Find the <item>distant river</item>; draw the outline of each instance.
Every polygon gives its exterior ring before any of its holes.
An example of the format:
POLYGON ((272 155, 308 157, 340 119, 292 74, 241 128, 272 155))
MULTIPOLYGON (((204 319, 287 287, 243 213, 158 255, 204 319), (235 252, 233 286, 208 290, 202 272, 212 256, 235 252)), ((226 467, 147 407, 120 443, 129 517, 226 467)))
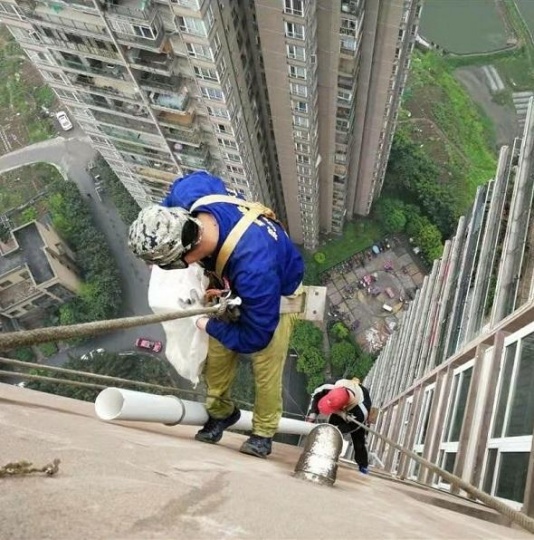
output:
MULTIPOLYGON (((505 47, 507 39, 504 23, 501 19, 494 0, 424 0, 421 22, 420 34, 427 39, 439 45, 449 51, 457 53, 474 53, 491 51, 505 47)), ((520 3, 528 4, 533 19, 534 21, 534 0, 519 0, 520 3)))

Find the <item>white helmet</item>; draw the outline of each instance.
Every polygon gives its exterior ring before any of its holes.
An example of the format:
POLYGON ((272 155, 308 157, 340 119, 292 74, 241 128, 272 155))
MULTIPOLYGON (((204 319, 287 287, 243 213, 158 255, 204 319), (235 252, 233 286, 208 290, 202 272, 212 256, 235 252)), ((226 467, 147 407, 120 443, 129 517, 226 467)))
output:
POLYGON ((158 205, 151 205, 141 210, 137 218, 130 226, 128 244, 136 256, 148 262, 156 264, 163 268, 183 269, 188 266, 186 262, 182 260, 182 256, 193 248, 200 241, 201 223, 182 207, 166 207, 158 205))

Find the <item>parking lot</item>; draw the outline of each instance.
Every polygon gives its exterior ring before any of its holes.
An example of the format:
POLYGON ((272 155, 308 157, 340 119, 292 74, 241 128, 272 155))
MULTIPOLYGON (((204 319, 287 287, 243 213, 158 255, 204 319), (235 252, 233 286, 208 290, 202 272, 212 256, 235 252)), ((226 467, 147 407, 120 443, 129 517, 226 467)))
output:
POLYGON ((375 353, 383 347, 388 337, 396 329, 401 314, 422 284, 424 277, 424 265, 407 240, 400 238, 389 238, 390 249, 385 248, 377 254, 369 250, 353 255, 350 259, 322 274, 322 282, 327 285, 330 304, 330 319, 342 320, 353 332, 358 342, 364 350, 375 353))

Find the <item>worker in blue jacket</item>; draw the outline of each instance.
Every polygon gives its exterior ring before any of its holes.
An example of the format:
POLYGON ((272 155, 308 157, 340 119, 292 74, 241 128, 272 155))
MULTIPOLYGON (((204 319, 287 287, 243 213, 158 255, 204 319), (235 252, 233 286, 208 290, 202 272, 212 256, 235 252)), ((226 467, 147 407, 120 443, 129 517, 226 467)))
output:
MULTIPOLYGON (((282 412, 282 375, 291 333, 297 314, 280 312, 282 297, 300 294, 304 268, 301 256, 279 223, 261 215, 243 234, 233 249, 220 277, 228 281, 233 292, 242 299, 239 320, 230 321, 204 317, 197 320, 196 326, 210 334, 209 349, 204 373, 208 394, 206 405, 209 415, 208 421, 196 436, 196 440, 217 444, 225 430, 239 420, 240 412, 231 399, 231 389, 236 373, 239 353, 251 355, 255 382, 255 399, 252 435, 241 447, 242 452, 264 458, 271 453, 272 438, 277 428, 282 412)), ((193 212, 188 211, 200 199, 209 195, 229 196, 222 180, 204 171, 199 171, 176 180, 161 205, 153 205, 142 210, 130 229, 129 244, 136 255, 163 268, 184 268, 195 261, 201 264, 209 271, 214 271, 220 250, 231 231, 242 218, 245 210, 236 204, 225 202, 215 202, 195 207, 193 212)))

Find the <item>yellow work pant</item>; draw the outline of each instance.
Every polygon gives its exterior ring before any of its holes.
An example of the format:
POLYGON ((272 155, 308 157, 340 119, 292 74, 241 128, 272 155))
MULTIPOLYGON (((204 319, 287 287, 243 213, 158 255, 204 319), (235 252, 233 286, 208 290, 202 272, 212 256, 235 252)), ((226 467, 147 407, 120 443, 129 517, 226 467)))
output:
MULTIPOLYGON (((268 346, 264 349, 251 355, 255 387, 255 400, 253 418, 253 433, 260 436, 271 437, 275 434, 282 414, 282 380, 284 364, 287 356, 290 337, 298 314, 288 313, 280 315, 280 321, 268 346)), ((231 399, 231 389, 237 370, 238 354, 225 348, 220 342, 210 337, 208 353, 204 373, 208 394, 206 402, 206 408, 212 417, 220 419, 229 416, 233 411, 235 406, 231 399)))

